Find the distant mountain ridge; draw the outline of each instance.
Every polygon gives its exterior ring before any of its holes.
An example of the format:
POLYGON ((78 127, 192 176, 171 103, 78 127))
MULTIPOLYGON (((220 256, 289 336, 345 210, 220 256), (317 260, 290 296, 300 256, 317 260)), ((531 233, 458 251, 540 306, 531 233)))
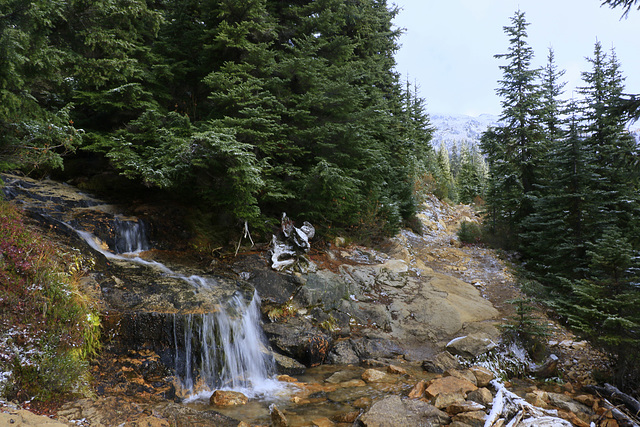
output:
MULTIPOLYGON (((437 151, 443 142, 451 153, 451 147, 455 144, 458 149, 463 145, 479 145, 480 139, 483 133, 488 127, 498 125, 500 116, 488 114, 482 114, 476 117, 467 115, 455 114, 441 114, 435 113, 430 115, 431 123, 435 129, 431 143, 437 151)), ((640 145, 640 121, 629 125, 629 130, 636 140, 640 145)))
POLYGON ((437 114, 430 114, 431 123, 435 129, 432 140, 433 147, 437 150, 443 142, 449 151, 454 144, 459 148, 463 145, 478 145, 481 137, 488 127, 498 124, 499 120, 499 116, 488 114, 482 114, 478 116, 437 114))

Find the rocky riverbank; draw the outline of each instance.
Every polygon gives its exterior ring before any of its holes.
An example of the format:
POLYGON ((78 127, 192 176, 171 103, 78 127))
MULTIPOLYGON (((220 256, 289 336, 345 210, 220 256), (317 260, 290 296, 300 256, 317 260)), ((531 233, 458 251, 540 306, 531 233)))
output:
MULTIPOLYGON (((102 302, 106 343, 101 357, 94 362, 95 396, 66 403, 57 413, 57 422, 85 426, 136 425, 336 425, 482 425, 495 413, 494 399, 509 400, 498 384, 488 382, 501 373, 495 362, 507 356, 499 352, 501 341, 499 326, 514 313, 508 302, 519 294, 507 262, 488 248, 462 245, 455 235, 461 221, 479 221, 470 206, 450 206, 430 197, 418 213, 424 232, 422 236, 406 230, 377 249, 348 245, 342 238, 326 244, 312 241, 305 268, 281 273, 270 268, 268 243, 230 257, 190 264, 188 269, 221 285, 212 290, 192 290, 152 265, 132 267, 124 261, 108 259, 85 245, 57 222, 89 225, 104 242, 111 242, 109 217, 118 208, 96 201, 80 201, 84 196, 69 186, 18 178, 25 183, 13 195, 45 228, 58 227, 71 244, 96 257, 96 269, 85 278, 86 291, 102 302), (282 391, 273 395, 255 397, 240 405, 225 405, 201 396, 185 401, 174 374, 174 337, 167 331, 179 316, 195 315, 217 309, 209 303, 239 289, 246 294, 256 288, 262 299, 263 326, 277 362, 282 391), (73 208, 62 207, 70 199, 73 208)), ((509 388, 537 408, 558 410, 552 413, 542 411, 536 416, 562 418, 576 425, 592 422, 615 426, 603 401, 578 391, 582 385, 593 383, 593 369, 606 369, 606 359, 551 320, 544 318, 551 332, 547 349, 559 358, 550 375, 554 380, 544 386, 533 381, 513 380, 509 388)), ((165 244, 162 250, 150 250, 140 255, 146 260, 168 262, 175 271, 187 271, 178 260, 188 258, 165 244)), ((21 416, 16 406, 4 406, 3 416, 21 416)), ((157 233, 152 214, 145 216, 157 233)))

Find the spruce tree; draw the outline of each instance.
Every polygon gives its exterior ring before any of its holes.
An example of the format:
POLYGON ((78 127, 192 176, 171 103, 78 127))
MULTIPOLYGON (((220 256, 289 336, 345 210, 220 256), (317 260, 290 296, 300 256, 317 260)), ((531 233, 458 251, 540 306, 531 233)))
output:
POLYGON ((589 277, 574 282, 572 289, 574 297, 572 303, 563 307, 562 313, 566 315, 570 324, 578 331, 609 352, 615 362, 615 382, 622 386, 636 386, 640 378, 640 369, 637 364, 640 351, 640 313, 637 308, 640 303, 640 293, 637 288, 638 272, 638 253, 616 226, 605 229, 602 237, 593 243, 587 253, 591 261, 589 277))
POLYGON ((519 11, 511 18, 512 25, 503 27, 509 38, 510 46, 507 53, 495 55, 496 58, 507 60, 507 65, 500 66, 503 76, 496 91, 502 100, 501 126, 486 132, 482 139, 481 146, 488 159, 490 170, 490 190, 488 200, 488 208, 492 216, 491 222, 502 229, 504 234, 515 237, 519 231, 522 221, 533 212, 531 197, 537 185, 537 165, 543 153, 543 147, 540 143, 543 136, 540 123, 541 91, 538 81, 540 70, 532 67, 533 50, 527 43, 526 20, 523 12, 519 11))
POLYGON ((478 197, 483 198, 485 190, 485 167, 484 160, 479 154, 475 148, 464 145, 461 152, 461 165, 460 170, 456 178, 456 186, 458 193, 458 201, 462 203, 472 203, 478 197))
POLYGON ((636 245, 638 241, 638 221, 636 213, 639 205, 639 197, 637 191, 639 180, 639 171, 635 159, 638 153, 634 139, 625 131, 626 117, 615 108, 616 104, 624 90, 624 79, 620 70, 620 65, 613 49, 608 56, 603 50, 600 43, 596 41, 593 58, 588 58, 588 62, 592 65, 592 71, 583 72, 583 80, 587 85, 579 89, 584 96, 583 120, 585 131, 588 135, 587 143, 590 148, 594 163, 594 172, 598 178, 592 181, 590 199, 591 206, 588 219, 588 226, 591 233, 590 240, 595 240, 600 238, 604 229, 613 226, 630 233, 629 237, 636 245))
POLYGON ((436 159, 435 182, 435 189, 434 193, 438 198, 443 199, 457 200, 457 194, 453 175, 451 171, 449 155, 446 145, 442 142, 437 153, 436 159))
POLYGON ((55 44, 56 28, 67 19, 64 2, 55 2, 42 0, 28 2, 11 0, 0 3, 0 83, 0 170, 16 168, 31 170, 38 168, 53 168, 62 166, 62 155, 74 150, 81 143, 82 135, 73 124, 70 114, 73 109, 72 100, 65 96, 68 81, 63 69, 67 53, 55 44))

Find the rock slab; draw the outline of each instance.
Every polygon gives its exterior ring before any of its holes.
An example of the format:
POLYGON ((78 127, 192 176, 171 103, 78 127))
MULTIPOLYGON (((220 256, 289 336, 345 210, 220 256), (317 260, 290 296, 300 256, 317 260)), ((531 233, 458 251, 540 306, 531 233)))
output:
POLYGON ((392 396, 375 403, 359 420, 361 426, 368 427, 404 427, 427 426, 438 426, 450 424, 450 418, 446 413, 427 403, 419 400, 402 399, 398 396, 392 396))

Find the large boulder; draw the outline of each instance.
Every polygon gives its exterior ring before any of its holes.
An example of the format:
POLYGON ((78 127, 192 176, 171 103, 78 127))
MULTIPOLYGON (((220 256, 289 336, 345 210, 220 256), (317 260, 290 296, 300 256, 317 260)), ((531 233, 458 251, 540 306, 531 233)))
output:
POLYGON ((497 345, 492 337, 485 333, 478 333, 455 338, 448 343, 446 347, 450 353, 461 356, 468 359, 473 359, 497 347, 497 345))
POLYGON ((390 426, 399 427, 432 426, 441 426, 450 424, 450 417, 444 412, 430 404, 420 400, 403 399, 398 396, 390 396, 374 404, 367 412, 362 415, 358 421, 360 426, 369 427, 386 427, 390 426))
POLYGON ((264 331, 271 345, 285 355, 293 358, 307 366, 315 366, 324 362, 332 345, 332 338, 304 320, 298 317, 290 318, 287 323, 268 323, 263 326, 264 331))

